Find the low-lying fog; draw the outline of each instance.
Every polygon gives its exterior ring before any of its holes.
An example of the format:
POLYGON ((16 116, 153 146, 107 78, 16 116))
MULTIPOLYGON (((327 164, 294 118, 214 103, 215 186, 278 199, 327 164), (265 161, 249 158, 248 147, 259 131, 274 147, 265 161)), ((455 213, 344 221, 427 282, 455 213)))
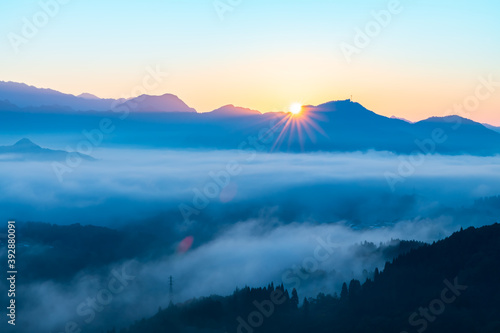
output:
POLYGON ((62 224, 82 223, 114 227, 169 212, 169 223, 178 223, 230 216, 233 220, 257 217, 264 212, 273 212, 288 222, 312 219, 318 222, 333 222, 340 219, 356 224, 369 225, 434 214, 442 207, 453 208, 472 205, 476 199, 499 194, 500 182, 500 157, 442 156, 422 156, 418 157, 396 156, 390 153, 377 153, 255 154, 244 151, 218 151, 214 152, 146 150, 118 150, 102 149, 93 154, 99 161, 84 161, 76 167, 62 163, 57 165, 58 173, 51 162, 0 161, 1 178, 0 183, 0 219, 15 218, 19 220, 41 221, 62 224))
MULTIPOLYGON (((339 291, 341 284, 353 278, 364 280, 377 267, 382 268, 386 259, 382 252, 359 244, 365 241, 376 243, 402 239, 430 242, 444 238, 461 227, 486 225, 497 221, 498 211, 478 207, 474 200, 500 194, 500 157, 440 156, 411 157, 382 153, 253 154, 247 151, 202 151, 120 150, 102 149, 94 155, 99 161, 85 162, 58 178, 50 162, 0 161, 0 218, 66 224, 80 223, 106 226, 111 228, 155 230, 174 246, 187 237, 188 241, 176 254, 168 253, 149 261, 134 261, 127 266, 127 272, 135 277, 89 324, 98 326, 116 319, 128 321, 153 315, 160 306, 166 307, 170 301, 168 277, 174 276, 174 302, 212 294, 228 295, 237 287, 251 286, 260 287, 272 282, 298 289, 300 298, 339 291)), ((78 306, 107 286, 113 270, 120 270, 128 263, 119 262, 97 270, 80 272, 70 283, 47 281, 23 285, 18 297, 25 300, 20 321, 32 329, 62 331, 67 320, 87 325, 77 311, 78 306)))

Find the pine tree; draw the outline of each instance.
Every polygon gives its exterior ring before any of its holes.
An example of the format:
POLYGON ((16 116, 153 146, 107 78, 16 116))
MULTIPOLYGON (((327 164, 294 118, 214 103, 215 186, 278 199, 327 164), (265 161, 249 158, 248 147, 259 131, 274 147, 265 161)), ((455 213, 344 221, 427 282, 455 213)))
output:
POLYGON ((292 307, 293 309, 297 309, 299 301, 298 293, 297 292, 295 288, 293 288, 292 292, 291 301, 292 307))
POLYGON ((306 299, 308 298, 304 298, 302 309, 303 309, 304 316, 307 318, 309 315, 309 310, 310 304, 308 300, 306 299))
POLYGON ((340 297, 341 301, 347 301, 349 294, 347 286, 348 285, 344 282, 342 286, 341 294, 340 297))
POLYGON ((350 281, 349 288, 349 297, 351 300, 358 296, 360 294, 361 290, 361 285, 360 281, 354 279, 350 281))

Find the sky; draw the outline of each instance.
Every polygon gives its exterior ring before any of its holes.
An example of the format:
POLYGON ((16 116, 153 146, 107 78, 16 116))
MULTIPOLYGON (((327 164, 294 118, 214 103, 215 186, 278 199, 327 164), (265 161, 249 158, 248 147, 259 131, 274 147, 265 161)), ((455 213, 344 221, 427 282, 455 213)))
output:
POLYGON ((500 126, 500 86, 494 86, 486 98, 473 100, 482 78, 500 82, 500 39, 499 2, 494 0, 466 1, 401 0, 397 6, 386 0, 329 1, 317 0, 298 1, 240 0, 152 0, 136 1, 19 0, 0 3, 0 80, 19 82, 72 94, 91 93, 104 98, 132 97, 140 94, 150 68, 164 72, 154 84, 149 84, 146 93, 154 95, 173 93, 200 112, 210 111, 228 103, 267 112, 287 110, 291 103, 316 104, 351 97, 369 109, 383 115, 401 117, 414 121, 433 116, 449 115, 456 104, 469 103, 468 111, 462 115, 475 120, 500 126), (373 13, 390 13, 383 25, 376 23, 373 13), (368 31, 369 35, 364 44, 355 38, 368 31), (357 52, 346 56, 346 47, 357 52), (30 25, 35 25, 36 31, 30 31, 30 25), (43 7, 53 15, 44 14, 43 7))

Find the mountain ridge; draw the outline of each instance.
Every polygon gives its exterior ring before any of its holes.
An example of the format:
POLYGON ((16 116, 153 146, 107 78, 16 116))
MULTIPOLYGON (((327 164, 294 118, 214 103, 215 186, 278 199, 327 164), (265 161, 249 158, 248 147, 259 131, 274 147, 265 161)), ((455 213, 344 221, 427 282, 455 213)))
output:
POLYGON ((68 156, 71 153, 75 154, 84 160, 91 161, 95 161, 96 159, 88 155, 77 152, 69 152, 61 150, 54 150, 46 148, 43 148, 27 138, 22 138, 12 145, 0 146, 0 156, 3 155, 12 156, 11 159, 18 160, 26 160, 49 161, 64 161, 68 156))
MULTIPOLYGON (((413 123, 380 115, 349 99, 324 103, 316 106, 305 105, 299 115, 283 112, 264 113, 230 104, 207 113, 198 113, 172 93, 158 96, 144 95, 120 103, 111 111, 78 111, 58 103, 53 106, 21 107, 2 96, 0 88, 0 130, 19 136, 49 134, 60 135, 61 131, 76 134, 95 127, 104 117, 120 125, 120 130, 106 139, 106 144, 144 146, 152 148, 237 149, 254 135, 261 135, 266 128, 272 128, 275 143, 257 146, 267 151, 312 152, 321 151, 336 152, 371 151, 388 151, 400 154, 424 153, 453 155, 464 154, 483 156, 500 155, 500 133, 477 122, 458 116, 432 117, 413 123)), ((96 102, 79 98, 85 101, 96 102)))
MULTIPOLYGON (((52 89, 44 88, 40 88, 23 83, 0 81, 0 101, 5 100, 20 108, 36 109, 39 108, 45 109, 51 106, 56 106, 69 108, 76 111, 113 111, 116 107, 125 106, 129 109, 135 109, 132 107, 136 104, 140 105, 141 99, 147 96, 152 100, 169 95, 175 97, 171 99, 175 106, 180 105, 184 107, 182 102, 177 96, 170 94, 166 94, 159 96, 144 95, 129 99, 120 98, 118 99, 101 99, 94 95, 88 93, 84 93, 77 96, 60 92, 52 89)), ((167 104, 163 106, 169 110, 173 107, 167 104)), ((157 105, 154 110, 146 110, 149 111, 157 111, 157 105)), ((194 109, 185 111, 193 112, 194 109)))
POLYGON ((167 93, 162 95, 157 96, 144 94, 139 96, 135 98, 130 99, 113 109, 117 111, 122 110, 137 112, 175 112, 198 113, 194 108, 191 108, 183 101, 177 96, 172 94, 167 93))
POLYGON ((221 116, 242 116, 257 115, 261 115, 262 113, 260 111, 247 108, 234 106, 233 104, 228 104, 212 111, 205 113, 206 114, 221 116))
MULTIPOLYGON (((161 112, 156 108, 153 110, 139 110, 134 104, 141 105, 141 99, 160 99, 166 96, 172 97, 177 102, 182 102, 182 111, 197 112, 194 108, 189 108, 186 103, 177 96, 173 94, 166 93, 161 95, 151 95, 145 94, 135 97, 127 99, 122 98, 118 99, 102 99, 91 93, 83 93, 77 96, 60 92, 56 90, 48 88, 41 88, 23 83, 8 81, 0 81, 0 112, 6 108, 2 108, 1 102, 9 102, 13 107, 31 109, 35 108, 44 109, 50 109, 50 107, 69 108, 78 111, 112 111, 117 107, 124 107, 131 111, 154 112, 161 112), (16 103, 17 98, 10 98, 6 93, 10 91, 16 91, 15 87, 28 91, 33 94, 35 92, 45 92, 51 95, 71 97, 90 102, 105 101, 107 108, 90 108, 88 109, 74 108, 72 106, 59 103, 27 105, 25 101, 22 103, 16 103)), ((316 106, 310 105, 305 105, 303 109, 313 109, 317 111, 330 111, 335 112, 335 109, 339 107, 340 103, 352 103, 358 107, 352 110, 358 113, 366 111, 385 118, 404 121, 411 124, 430 120, 434 118, 443 118, 445 117, 433 116, 414 122, 408 120, 394 115, 390 117, 385 117, 365 108, 359 103, 348 100, 335 100, 323 103, 316 106)), ((223 115, 231 115, 231 108, 238 113, 259 114, 266 114, 262 112, 248 108, 235 106, 232 104, 228 104, 214 110, 205 113, 223 115)), ((500 127, 495 126, 488 124, 483 124, 486 128, 496 131, 500 131, 500 127)), ((284 113, 282 112, 267 112, 270 113, 284 113)))

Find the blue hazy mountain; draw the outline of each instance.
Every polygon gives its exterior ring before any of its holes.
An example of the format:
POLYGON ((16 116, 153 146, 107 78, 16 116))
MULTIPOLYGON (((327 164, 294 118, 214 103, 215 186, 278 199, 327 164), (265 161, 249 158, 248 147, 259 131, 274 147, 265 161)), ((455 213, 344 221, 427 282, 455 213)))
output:
POLYGON ((207 113, 205 113, 205 115, 222 117, 235 117, 250 116, 259 115, 263 114, 259 111, 250 109, 249 108, 237 107, 231 104, 232 105, 227 105, 207 113))
MULTIPOLYGON (((65 161, 69 153, 70 152, 59 150, 53 150, 40 147, 27 138, 23 138, 13 145, 7 146, 0 146, 0 155, 3 160, 25 160, 48 161, 65 161)), ((92 157, 84 154, 74 153, 84 160, 91 161, 96 160, 92 157)))
POLYGON ((322 127, 328 137, 319 137, 316 143, 311 142, 309 149, 314 145, 325 150, 334 150, 347 151, 372 149, 377 150, 384 150, 402 153, 422 152, 427 153, 489 155, 500 153, 500 135, 478 123, 458 116, 442 117, 434 117, 415 123, 409 123, 403 120, 385 117, 368 110, 359 104, 348 100, 328 103, 314 107, 307 107, 310 111, 323 117, 322 127))
POLYGON ((434 117, 415 123, 414 128, 416 133, 432 138, 432 133, 438 129, 443 131, 448 139, 439 147, 439 152, 447 154, 456 154, 465 153, 473 151, 479 155, 485 155, 498 153, 498 139, 499 133, 491 130, 481 124, 468 119, 457 116, 448 116, 444 117, 434 117))
POLYGON ((38 88, 21 83, 9 82, 0 81, 0 100, 6 100, 15 105, 22 108, 27 107, 34 108, 38 107, 57 106, 69 108, 78 111, 83 111, 90 110, 101 111, 110 110, 112 106, 117 102, 113 99, 92 99, 66 94, 50 89, 44 89, 38 88))
POLYGON ((130 99, 125 102, 120 104, 112 109, 115 111, 125 110, 135 112, 181 112, 196 113, 195 109, 191 108, 178 97, 172 94, 165 94, 160 96, 142 95, 132 99, 130 99))
MULTIPOLYGON (((8 82, 0 81, 0 101, 6 101, 20 108, 29 108, 29 111, 36 112, 54 111, 56 110, 68 112, 72 110, 77 111, 107 111, 121 109, 125 108, 129 111, 164 112, 195 112, 197 111, 189 107, 175 95, 167 94, 160 96, 155 96, 143 95, 129 100, 123 99, 101 99, 94 95, 88 93, 84 93, 77 96, 66 94, 50 89, 42 89, 20 83, 8 82)), ((0 111, 2 107, 0 104, 0 111)))
POLYGON ((316 106, 304 106, 301 114, 294 117, 288 113, 278 112, 261 114, 259 111, 227 105, 208 113, 198 113, 175 95, 167 94, 160 96, 144 95, 125 101, 94 99, 98 97, 86 95, 79 97, 64 94, 51 90, 34 88, 21 84, 0 82, 0 132, 19 137, 31 136, 38 134, 55 137, 62 134, 80 138, 82 131, 95 129, 105 116, 119 129, 105 139, 103 145, 128 145, 163 148, 189 149, 236 149, 248 144, 249 138, 257 137, 274 125, 273 140, 280 140, 257 145, 259 150, 300 152, 319 151, 337 151, 341 152, 374 150, 401 153, 429 153, 452 154, 492 155, 500 154, 500 133, 479 123, 458 116, 434 117, 414 123, 392 117, 381 116, 350 100, 330 102, 316 106), (108 104, 114 111, 105 111, 108 104), (85 111, 70 111, 86 107, 85 111))
POLYGON ((92 94, 87 93, 83 93, 79 95, 76 97, 87 99, 95 100, 100 99, 100 98, 92 94))

